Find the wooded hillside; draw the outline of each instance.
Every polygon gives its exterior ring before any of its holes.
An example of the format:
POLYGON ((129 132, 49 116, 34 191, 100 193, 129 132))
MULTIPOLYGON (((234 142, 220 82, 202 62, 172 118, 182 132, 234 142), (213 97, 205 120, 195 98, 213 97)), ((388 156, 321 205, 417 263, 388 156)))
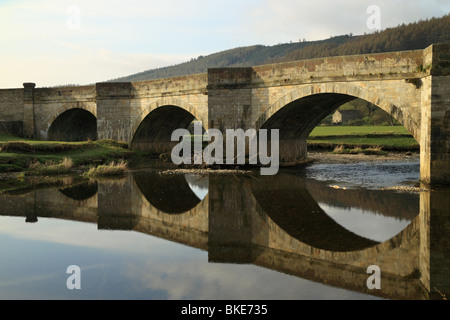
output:
POLYGON ((440 18, 434 18, 383 30, 368 34, 355 36, 350 34, 334 37, 324 40, 310 42, 306 41, 269 46, 257 45, 232 49, 191 59, 190 61, 175 65, 146 71, 112 80, 116 82, 123 81, 139 81, 185 75, 207 72, 207 68, 228 67, 245 67, 264 64, 332 56, 411 50, 422 49, 434 43, 450 43, 450 15, 448 14, 440 18))

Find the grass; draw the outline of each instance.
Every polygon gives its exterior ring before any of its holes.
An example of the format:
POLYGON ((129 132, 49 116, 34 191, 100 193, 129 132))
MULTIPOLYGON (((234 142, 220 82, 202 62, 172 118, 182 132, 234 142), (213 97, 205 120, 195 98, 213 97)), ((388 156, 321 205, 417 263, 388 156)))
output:
POLYGON ((357 148, 364 149, 379 149, 393 151, 419 151, 419 145, 404 127, 400 126, 360 126, 325 126, 321 127, 316 127, 311 133, 307 140, 309 149, 333 149, 341 145, 343 149, 353 149, 357 148))
POLYGON ((55 174, 66 174, 70 172, 73 167, 73 162, 71 158, 69 157, 64 157, 64 159, 59 163, 54 164, 54 163, 44 163, 37 162, 31 163, 29 167, 27 168, 30 170, 29 174, 42 174, 46 175, 55 174))
POLYGON ((66 159, 71 159, 71 169, 85 165, 96 165, 108 163, 122 159, 130 159, 135 153, 128 149, 126 144, 110 140, 74 142, 43 141, 28 139, 23 139, 7 135, 0 135, 0 172, 34 171, 36 173, 49 174, 53 173, 68 172, 66 159))
POLYGON ((401 126, 316 126, 310 134, 310 137, 336 136, 355 135, 410 135, 410 134, 405 127, 401 126))
POLYGON ((87 171, 86 176, 90 177, 107 176, 115 176, 124 174, 127 169, 127 163, 122 160, 118 162, 114 161, 108 164, 90 168, 88 172, 87 171))

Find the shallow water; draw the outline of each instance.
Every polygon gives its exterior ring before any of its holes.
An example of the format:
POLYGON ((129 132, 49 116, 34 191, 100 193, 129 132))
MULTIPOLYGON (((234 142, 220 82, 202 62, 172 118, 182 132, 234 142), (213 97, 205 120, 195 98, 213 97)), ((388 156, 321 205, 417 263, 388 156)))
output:
POLYGON ((375 163, 371 162, 364 162, 348 164, 315 164, 308 167, 305 171, 305 177, 323 181, 334 181, 343 185, 341 186, 350 188, 361 187, 372 189, 377 189, 385 187, 400 186, 398 185, 407 186, 416 184, 419 179, 420 165, 419 160, 413 159, 412 160, 379 162, 375 163))

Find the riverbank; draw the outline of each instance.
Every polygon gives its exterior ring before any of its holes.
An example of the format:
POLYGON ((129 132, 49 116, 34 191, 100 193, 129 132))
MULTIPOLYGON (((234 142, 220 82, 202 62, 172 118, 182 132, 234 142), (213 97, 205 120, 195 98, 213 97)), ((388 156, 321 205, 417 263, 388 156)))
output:
MULTIPOLYGON (((8 172, 0 172, 0 193, 25 193, 32 189, 47 188, 51 186, 60 188, 66 184, 68 180, 81 180, 98 179, 99 175, 94 172, 92 174, 88 174, 90 170, 97 168, 104 170, 106 165, 102 165, 100 159, 92 158, 92 163, 87 164, 85 159, 82 165, 73 166, 65 172, 57 174, 56 172, 50 173, 43 171, 33 171, 29 168, 20 171, 8 172)), ((256 171, 244 166, 234 168, 222 167, 205 167, 199 168, 187 167, 180 167, 170 163, 166 163, 153 157, 146 158, 143 154, 137 154, 131 155, 126 151, 126 156, 131 165, 125 167, 124 162, 118 162, 120 168, 110 167, 112 171, 116 177, 119 168, 121 173, 134 170, 144 170, 150 167, 159 168, 162 174, 184 174, 188 173, 195 174, 254 174, 256 171)), ((398 162, 406 160, 419 160, 419 153, 390 153, 386 155, 348 154, 337 154, 329 152, 308 152, 308 161, 303 165, 318 164, 346 164, 367 163, 398 162)), ((413 191, 421 191, 416 187, 407 187, 413 191)), ((115 155, 124 156, 120 152, 115 155)))
POLYGON ((130 161, 137 157, 144 156, 144 154, 128 149, 127 144, 109 140, 88 141, 76 142, 46 141, 41 141, 29 139, 19 139, 21 138, 5 135, 0 135, 0 173, 21 172, 25 172, 25 174, 53 174, 66 173, 77 169, 81 169, 85 167, 102 165, 121 160, 130 161))
POLYGON ((145 158, 145 154, 130 150, 126 144, 110 140, 72 142, 50 141, 41 141, 30 139, 25 139, 4 134, 0 134, 0 193, 9 192, 25 192, 30 189, 52 186, 63 186, 66 177, 89 178, 88 175, 94 176, 100 173, 92 169, 101 168, 100 174, 117 174, 119 168, 123 173, 127 172, 123 162, 131 163, 137 159, 145 158))
MULTIPOLYGON (((4 178, 14 173, 22 173, 26 175, 40 175, 63 174, 73 172, 86 172, 100 166, 114 166, 114 163, 120 163, 123 171, 125 163, 134 168, 138 168, 142 165, 146 166, 151 161, 170 162, 170 159, 164 159, 155 155, 130 150, 126 144, 110 140, 75 142, 42 141, 30 140, 20 140, 16 137, 0 135, 0 174, 4 178)), ((333 151, 327 150, 313 150, 308 153, 308 158, 301 164, 316 163, 349 163, 379 161, 397 161, 401 160, 419 158, 419 153, 410 151, 402 152, 387 152, 376 148, 368 149, 357 148, 353 149, 343 149, 338 146, 333 151)), ((231 168, 206 167, 198 168, 187 166, 187 170, 206 169, 210 171, 227 170, 231 168)), ((240 166, 241 170, 246 170, 245 166, 240 166)), ((233 172, 237 169, 233 167, 233 172)))
MULTIPOLYGON (((111 140, 86 141, 78 142, 44 141, 25 139, 8 135, 0 134, 0 191, 20 189, 58 183, 57 176, 70 175, 91 177, 124 173, 128 170, 137 170, 147 167, 159 167, 171 173, 193 172, 200 173, 210 172, 219 173, 237 172, 242 173, 250 172, 252 168, 248 166, 221 167, 219 166, 198 168, 189 166, 183 167, 176 166, 168 159, 158 158, 157 155, 130 150, 127 144, 111 140)), ((418 158, 420 153, 411 151, 393 152, 388 152, 374 146, 366 149, 359 147, 347 149, 334 145, 334 149, 330 150, 324 149, 314 150, 308 143, 308 159, 300 165, 307 165, 313 163, 344 163, 395 161, 418 158)), ((329 132, 330 128, 322 128, 315 131, 314 135, 325 137, 329 132)), ((342 138, 342 133, 349 131, 340 127, 336 134, 342 138)), ((361 132, 349 132, 353 134, 365 134, 366 128, 358 128, 361 132)), ((388 133, 396 136, 403 135, 402 131, 388 133)))

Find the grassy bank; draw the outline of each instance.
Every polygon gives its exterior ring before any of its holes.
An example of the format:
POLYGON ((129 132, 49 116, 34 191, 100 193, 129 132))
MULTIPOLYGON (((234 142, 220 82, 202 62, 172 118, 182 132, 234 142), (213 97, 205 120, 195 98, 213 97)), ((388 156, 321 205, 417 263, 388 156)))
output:
POLYGON ((417 142, 403 126, 320 126, 313 130, 308 138, 308 148, 311 150, 333 150, 337 148, 342 150, 363 149, 372 149, 397 152, 411 151, 414 152, 419 151, 419 145, 417 142))
POLYGON ((126 145, 112 140, 107 140, 75 142, 41 141, 21 138, 5 135, 0 135, 0 172, 15 172, 22 171, 46 174, 57 173, 64 173, 80 166, 97 165, 103 164, 122 159, 130 159, 136 154, 128 149, 126 145))
MULTIPOLYGON (((97 173, 105 172, 119 172, 123 170, 116 164, 123 160, 138 162, 142 159, 142 154, 128 149, 126 144, 110 140, 74 142, 44 141, 20 138, 8 135, 0 134, 0 172, 26 172, 38 174, 56 174, 65 173, 82 166, 96 167, 100 165, 109 165, 109 167, 101 167, 97 173)), ((354 153, 367 152, 371 154, 382 154, 387 151, 419 151, 419 145, 403 126, 319 126, 314 129, 308 138, 308 150, 334 151, 338 153, 354 153)))
POLYGON ((85 174, 85 176, 89 177, 110 176, 120 176, 124 174, 126 172, 127 168, 127 163, 123 160, 121 160, 117 162, 114 161, 108 164, 100 165, 96 167, 91 167, 85 174))
POLYGON ((313 129, 309 137, 333 136, 360 135, 375 134, 384 135, 404 135, 411 136, 405 127, 401 126, 318 126, 313 129))

